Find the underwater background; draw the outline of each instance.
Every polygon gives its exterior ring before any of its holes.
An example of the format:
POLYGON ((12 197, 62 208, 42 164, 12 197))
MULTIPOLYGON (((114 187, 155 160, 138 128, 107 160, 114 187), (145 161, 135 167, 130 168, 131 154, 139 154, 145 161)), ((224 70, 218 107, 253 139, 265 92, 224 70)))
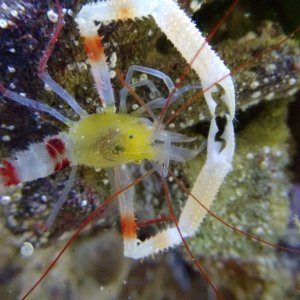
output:
MULTIPOLYGON (((210 43, 232 70, 236 89, 237 109, 235 124, 237 144, 233 167, 211 209, 225 221, 242 230, 276 244, 300 250, 299 230, 300 202, 300 92, 300 64, 299 33, 263 56, 259 56, 281 41, 299 25, 300 2, 294 0, 260 1, 241 1, 210 43), (250 59, 252 64, 243 66, 250 59)), ((86 228, 47 277, 28 299, 165 299, 217 299, 212 289, 196 270, 193 262, 182 246, 142 261, 135 261, 124 258, 120 230, 117 205, 113 204, 86 228)), ((49 232, 44 232, 41 228, 61 192, 68 177, 68 170, 23 185, 8 195, 0 196, 0 299, 19 299, 43 273, 75 229, 112 191, 106 171, 81 167, 67 201, 49 232), (25 241, 34 246, 34 253, 28 257, 21 256, 20 250, 25 241)), ((188 244, 212 281, 226 299, 300 299, 300 255, 278 250, 254 241, 233 231, 211 216, 207 216, 197 236, 187 240, 188 244)), ((54 1, 12 0, 0 0, 0 80, 8 88, 50 105, 71 118, 75 114, 52 93, 46 90, 36 74, 37 66, 55 26, 48 10, 56 11, 54 1)), ((155 24, 154 19, 148 19, 114 23, 100 27, 100 34, 104 36, 105 51, 108 57, 115 57, 114 63, 110 61, 113 70, 119 69, 125 74, 130 65, 137 64, 161 70, 175 81, 186 66, 186 62, 155 24)), ((62 0, 65 24, 48 64, 48 71, 60 85, 74 96, 80 105, 90 113, 97 111, 100 107, 74 18, 85 1, 62 0)), ((66 128, 50 117, 14 103, 0 96, 0 158, 4 158, 66 128)), ((162 195, 159 176, 155 175, 135 187, 136 211, 139 220, 151 219, 168 213, 166 202, 162 195)), ((193 19, 204 34, 209 34, 233 1, 207 0, 198 11, 195 7, 202 2, 179 0, 180 4, 193 19)), ((209 112, 203 100, 181 113, 172 126, 175 130, 198 138, 199 143, 206 140, 209 124, 209 112)), ((190 188, 205 159, 205 150, 194 161, 172 166, 173 171, 190 188)), ((186 197, 171 177, 168 181, 175 210, 178 215, 186 197)), ((139 234, 143 240, 166 224, 159 224, 140 228, 139 234)), ((130 168, 133 179, 148 169, 146 165, 141 168, 134 166, 130 168)), ((185 80, 185 84, 198 83, 198 77, 191 71, 185 80)), ((153 79, 160 92, 166 97, 166 90, 162 83, 153 79)), ((112 83, 117 92, 123 87, 115 76, 112 83)), ((145 99, 149 98, 149 92, 143 89, 138 92, 145 99)), ((128 105, 130 109, 134 103, 132 98, 128 105)), ((175 105, 181 106, 186 98, 175 105)))

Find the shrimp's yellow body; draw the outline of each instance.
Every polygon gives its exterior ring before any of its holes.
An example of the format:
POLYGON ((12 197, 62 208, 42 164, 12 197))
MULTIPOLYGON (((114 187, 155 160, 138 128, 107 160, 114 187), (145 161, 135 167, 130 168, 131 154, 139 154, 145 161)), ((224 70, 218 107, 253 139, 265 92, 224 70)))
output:
POLYGON ((131 162, 139 163, 145 159, 151 160, 155 160, 157 153, 157 149, 152 146, 151 138, 155 129, 143 123, 139 118, 131 116, 127 114, 117 114, 112 110, 108 110, 103 113, 92 114, 77 122, 70 128, 69 135, 74 146, 73 153, 75 161, 79 164, 92 167, 98 167, 103 168, 110 167, 131 162))

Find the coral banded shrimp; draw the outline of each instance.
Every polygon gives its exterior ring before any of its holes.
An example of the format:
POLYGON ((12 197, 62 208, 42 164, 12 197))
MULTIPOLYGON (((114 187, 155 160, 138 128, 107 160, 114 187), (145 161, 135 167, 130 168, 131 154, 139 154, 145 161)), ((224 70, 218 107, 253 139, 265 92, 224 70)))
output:
MULTIPOLYGON (((149 108, 158 103, 149 102, 148 107, 144 105, 152 120, 115 113, 115 102, 108 69, 97 29, 96 21, 106 21, 109 16, 111 20, 118 19, 119 11, 128 11, 129 15, 120 15, 121 19, 140 17, 152 15, 160 27, 185 55, 187 59, 195 62, 193 66, 200 77, 205 88, 205 95, 212 117, 208 145, 208 159, 196 182, 196 190, 206 190, 204 197, 205 201, 210 202, 214 199, 225 177, 230 170, 234 149, 234 137, 232 121, 235 109, 234 87, 228 70, 188 18, 173 1, 166 0, 166 2, 151 1, 149 7, 134 1, 124 2, 116 1, 100 2, 83 6, 77 17, 77 21, 92 68, 92 72, 104 111, 97 114, 88 115, 67 92, 57 85, 45 70, 46 64, 57 36, 62 26, 61 8, 59 8, 59 21, 52 39, 40 62, 38 69, 38 76, 79 115, 80 121, 73 122, 52 108, 2 87, 1 91, 4 96, 20 104, 46 112, 70 127, 68 132, 46 138, 43 142, 30 145, 27 150, 15 154, 15 158, 3 160, 1 168, 1 192, 17 184, 48 176, 69 166, 82 165, 96 167, 114 167, 113 181, 117 191, 127 184, 127 175, 119 165, 132 162, 137 163, 147 159, 163 178, 168 174, 169 161, 185 161, 196 156, 200 152, 177 146, 173 143, 185 143, 193 140, 181 134, 173 133, 163 129, 162 121, 168 105, 177 99, 183 91, 177 91, 166 75, 158 71, 143 67, 134 66, 129 70, 126 80, 131 85, 130 74, 134 71, 141 71, 163 79, 168 85, 170 96, 158 104, 163 109, 158 119, 149 108), (212 92, 216 92, 215 82, 218 82, 224 90, 223 101, 228 107, 227 124, 223 136, 225 143, 224 149, 215 139, 219 130, 215 120, 216 103, 212 96, 212 92), (181 39, 177 40, 177 27, 169 27, 166 21, 180 19, 180 26, 189 28, 189 33, 192 43, 188 46, 196 48, 191 51, 181 39), (197 63, 199 55, 206 59, 202 66, 197 63), (215 66, 216 73, 211 69, 211 65, 215 66), (201 43, 201 52, 197 50, 201 43), (98 126, 98 131, 93 130, 98 126)), ((124 241, 124 255, 136 259, 151 255, 181 243, 183 237, 192 236, 197 229, 203 217, 201 210, 195 206, 195 202, 190 197, 178 223, 145 241, 137 240, 137 226, 134 215, 133 200, 127 192, 118 195, 124 241)), ((45 226, 50 227, 65 199, 61 196, 45 226)), ((63 195, 67 194, 74 179, 75 168, 74 167, 63 195)), ((162 180, 165 191, 167 191, 166 181, 162 180)), ((121 112, 126 109, 120 107, 121 112)))
MULTIPOLYGON (((44 147, 45 147, 53 150, 49 150, 47 154, 52 153, 52 156, 50 157, 54 156, 55 160, 55 164, 52 164, 52 168, 57 168, 58 170, 62 168, 62 167, 66 165, 67 164, 63 162, 65 158, 60 156, 60 155, 65 153, 61 150, 65 147, 61 147, 61 141, 65 139, 60 137, 56 141, 54 136, 54 140, 53 140, 49 143, 48 139, 45 143, 43 143, 44 147)), ((162 169, 155 167, 160 175, 164 178, 165 173, 165 168, 167 168, 168 162, 169 164, 168 160, 163 159, 162 161, 163 165, 162 169)), ((129 188, 129 186, 125 187, 121 191, 119 187, 119 191, 106 201, 106 206, 111 201, 113 197, 119 196, 120 193, 126 189, 129 188)), ((113 113, 110 114, 108 109, 107 114, 108 115, 109 115, 108 119, 110 122, 114 120, 118 120, 118 118, 115 118, 115 114, 113 113)), ((177 141, 183 141, 188 142, 187 138, 186 137, 177 135, 178 136, 174 137, 177 141)), ((78 121, 77 125, 81 124, 82 126, 83 127, 79 126, 81 131, 85 131, 86 128, 90 128, 90 124, 86 127, 83 124, 85 123, 79 123, 78 121)), ((112 154, 113 155, 118 155, 122 149, 119 148, 121 147, 117 147, 117 149, 113 149, 112 154)), ((118 187, 121 183, 117 181, 122 181, 122 177, 121 175, 118 179, 118 175, 115 175, 117 184, 118 187)), ((125 221, 125 226, 123 226, 125 232, 126 232, 128 227, 128 223, 126 222, 125 221)), ((95 217, 96 215, 97 214, 93 214, 88 220, 88 221, 95 217)), ((150 123, 150 127, 155 128, 155 122, 152 122, 152 127, 150 123)), ((158 126, 158 133, 162 133, 160 126, 158 126)), ((163 132, 163 135, 172 135, 168 132, 163 132)), ((166 191, 166 185, 163 180, 163 185, 166 191)), ((149 125, 149 121, 147 121, 145 125, 149 125)), ((129 230, 130 234, 132 234, 133 230, 129 230)), ((158 143, 159 146, 163 145, 163 143, 158 143)), ((214 140, 215 139, 214 135, 212 140, 211 138, 210 141, 214 140)), ((104 121, 102 119, 101 124, 102 125, 103 125, 102 121, 104 121)), ((152 154, 153 155, 153 151, 150 151, 152 154)), ((90 117, 85 118, 88 120, 89 118, 90 117)), ((173 140, 169 142, 173 142, 175 140, 173 140)), ((92 162, 93 165, 96 162, 92 162)), ((123 184, 120 185, 124 186, 124 182, 123 184)), ((133 184, 130 184, 130 186, 131 187, 133 184)), ((117 172, 117 170, 115 174, 119 173, 117 172)), ((49 77, 47 80, 48 80, 49 83, 49 77)), ((9 96, 13 96, 11 95, 6 95, 9 96)), ((75 140, 77 136, 75 136, 75 140)), ((109 158, 112 156, 108 156, 109 158)), ((121 195, 125 195, 127 194, 123 194, 121 195)), ((126 200, 128 201, 128 197, 126 200)), ((126 235, 125 233, 125 237, 126 239, 126 235)), ((131 128, 132 130, 132 127, 128 127, 131 128)), ((135 227, 136 225, 132 226, 135 227)), ((150 71, 153 72, 153 70, 150 71)), ((135 184, 136 182, 133 183, 135 184)))

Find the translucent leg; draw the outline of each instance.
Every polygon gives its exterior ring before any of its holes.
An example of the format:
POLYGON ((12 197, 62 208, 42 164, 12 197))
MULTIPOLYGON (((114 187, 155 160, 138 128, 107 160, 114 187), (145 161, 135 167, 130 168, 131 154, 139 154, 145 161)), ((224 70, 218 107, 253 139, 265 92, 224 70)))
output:
MULTIPOLYGON (((58 23, 43 55, 40 60, 38 67, 38 75, 46 84, 50 86, 52 90, 62 98, 66 103, 72 107, 75 112, 81 116, 86 115, 87 114, 70 95, 51 78, 49 74, 45 71, 49 57, 50 57, 56 41, 61 30, 63 26, 62 10, 58 0, 56 2, 59 18, 58 23)), ((7 89, 0 83, 0 92, 6 97, 22 105, 41 111, 45 112, 49 114, 58 120, 69 126, 72 124, 72 121, 67 118, 54 109, 47 105, 35 100, 20 95, 14 92, 7 89)))
POLYGON ((164 81, 170 93, 174 90, 175 86, 169 76, 168 76, 164 73, 158 70, 151 68, 136 65, 132 65, 128 70, 126 77, 126 81, 130 83, 131 79, 132 81, 133 73, 136 72, 145 73, 161 79, 164 81))
MULTIPOLYGON (((145 86, 149 89, 151 94, 154 95, 160 95, 160 92, 152 81, 153 80, 146 79, 133 83, 132 83, 129 85, 133 88, 145 86)), ((128 89, 125 87, 124 87, 120 90, 119 94, 120 100, 120 112, 125 113, 127 112, 126 103, 127 98, 128 94, 128 89)), ((159 98, 162 99, 164 98, 159 98)))
MULTIPOLYGON (((142 84, 138 85, 140 83, 132 83, 132 81, 133 73, 136 72, 145 73, 158 78, 162 79, 165 83, 168 89, 169 93, 171 93, 175 88, 175 86, 169 76, 158 70, 156 70, 152 68, 142 67, 144 66, 132 65, 128 70, 126 77, 126 81, 131 87, 142 86, 144 85, 149 87, 150 91, 153 93, 157 92, 158 90, 152 82, 152 84, 148 82, 144 81, 140 81, 141 83, 142 84)), ((120 91, 120 96, 122 107, 120 108, 124 109, 126 105, 126 101, 128 94, 128 90, 125 88, 120 91)))
POLYGON ((74 98, 66 91, 52 79, 52 78, 46 71, 39 76, 42 81, 46 84, 62 99, 80 116, 84 116, 88 115, 86 111, 82 109, 74 98))
POLYGON ((46 230, 49 230, 52 226, 60 210, 65 202, 67 198, 67 196, 71 189, 74 184, 74 182, 76 175, 77 170, 77 166, 73 166, 71 169, 71 172, 63 190, 51 213, 47 219, 45 226, 46 230))
MULTIPOLYGON (((199 85, 187 85, 177 90, 173 93, 169 102, 169 106, 170 105, 174 103, 179 99, 181 95, 188 91, 201 89, 201 86, 199 85)), ((160 98, 150 101, 146 104, 148 108, 152 110, 164 107, 165 104, 168 99, 163 98, 160 98)), ((141 115, 145 112, 145 108, 144 107, 140 107, 140 108, 132 113, 134 115, 141 115)))
POLYGON ((58 15, 58 21, 54 31, 45 51, 39 62, 38 69, 38 75, 41 80, 45 83, 73 109, 79 116, 83 116, 87 114, 78 104, 74 98, 53 80, 50 76, 46 71, 46 69, 49 58, 51 55, 57 39, 62 29, 64 21, 63 19, 61 6, 57 0, 56 0, 56 4, 58 15))
POLYGON ((9 99, 14 101, 20 104, 34 109, 37 110, 45 112, 49 114, 55 118, 68 126, 70 126, 73 122, 69 119, 61 114, 53 108, 47 105, 26 97, 18 94, 9 90, 7 90, 0 82, 0 91, 3 95, 9 99))

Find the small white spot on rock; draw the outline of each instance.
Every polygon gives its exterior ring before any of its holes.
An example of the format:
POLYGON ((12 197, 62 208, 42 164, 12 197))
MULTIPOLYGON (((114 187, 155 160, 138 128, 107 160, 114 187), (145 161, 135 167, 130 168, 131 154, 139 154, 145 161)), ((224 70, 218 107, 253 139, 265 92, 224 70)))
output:
MULTIPOLYGON (((98 113, 102 113, 104 111, 103 107, 98 106, 96 109, 97 114, 98 113)), ((95 106, 98 104, 93 105, 95 106)))
POLYGON ((188 120, 188 121, 186 125, 188 126, 192 126, 194 124, 194 120, 192 119, 188 120))
POLYGON ((18 11, 17 10, 12 10, 10 13, 13 17, 17 17, 18 15, 18 11))
POLYGON ((269 93, 265 96, 266 101, 267 100, 272 100, 274 98, 275 94, 274 92, 271 92, 269 93))
POLYGON ((254 92, 251 96, 251 98, 256 99, 254 98, 259 98, 261 96, 261 92, 259 91, 254 92))
POLYGON ((198 117, 200 121, 203 121, 205 119, 205 115, 201 112, 200 112, 198 117))
POLYGON ((31 256, 33 252, 34 249, 31 243, 27 242, 24 242, 20 250, 22 256, 27 257, 31 256))
POLYGON ((111 70, 110 73, 110 78, 115 78, 116 76, 116 72, 113 70, 111 70))
POLYGON ((86 200, 82 200, 80 204, 81 207, 85 207, 88 203, 88 201, 86 200))
POLYGON ((256 89, 259 85, 259 82, 258 81, 254 81, 250 84, 250 88, 252 89, 256 89))
POLYGON ((51 87, 47 84, 45 82, 44 87, 44 89, 47 91, 52 91, 51 87))
POLYGON ((9 73, 14 73, 16 71, 14 67, 10 66, 7 67, 9 73))
POLYGON ((23 6, 20 4, 18 4, 18 8, 22 11, 24 12, 25 10, 24 6, 23 6))
POLYGON ((3 141, 7 142, 11 140, 10 136, 6 135, 2 136, 2 141, 3 141))
POLYGON ((260 235, 264 234, 264 229, 262 227, 258 227, 254 229, 254 231, 256 235, 260 235))
POLYGON ((246 157, 248 160, 252 160, 254 157, 253 153, 249 153, 251 152, 247 153, 246 157))
POLYGON ((109 184, 109 180, 107 179, 103 179, 102 181, 104 185, 108 185, 109 184))
POLYGON ((146 73, 142 73, 140 76, 140 80, 143 80, 148 79, 148 75, 146 73))
POLYGON ((116 52, 114 52, 111 54, 110 61, 110 66, 111 68, 115 68, 116 66, 117 59, 117 55, 116 52))
POLYGON ((269 154, 271 150, 269 146, 265 146, 264 145, 263 150, 265 154, 269 154))
POLYGON ((4 19, 0 19, 0 28, 3 28, 4 29, 8 27, 8 22, 4 19))
POLYGON ((177 78, 175 81, 176 85, 180 85, 181 81, 180 78, 177 78))
POLYGON ((175 179, 171 176, 169 176, 168 180, 169 182, 173 182, 174 180, 175 179))
POLYGON ((266 161, 262 161, 259 166, 260 166, 261 169, 266 169, 268 167, 268 163, 266 161))
POLYGON ((58 21, 58 14, 56 13, 52 10, 48 10, 47 12, 47 16, 50 21, 54 23, 57 23, 58 21))
POLYGON ((6 205, 10 203, 11 199, 11 197, 6 195, 1 197, 0 198, 0 202, 2 205, 6 205))
POLYGON ((41 201, 45 203, 45 201, 46 203, 48 199, 46 195, 42 195, 41 197, 41 201))
POLYGON ((137 104, 133 104, 132 107, 133 110, 137 110, 139 107, 139 105, 137 104))
POLYGON ((84 71, 88 69, 88 67, 86 63, 84 62, 80 62, 76 64, 78 65, 77 66, 80 71, 84 71))
POLYGON ((294 85, 297 81, 295 78, 290 78, 289 83, 290 86, 294 85))
POLYGON ((200 8, 202 4, 203 3, 196 0, 192 0, 194 1, 191 1, 190 6, 191 11, 194 12, 200 9, 200 8))
POLYGON ((276 65, 272 63, 266 66, 266 72, 271 73, 273 73, 276 69, 276 65))
POLYGON ((7 4, 4 2, 1 4, 1 8, 4 10, 7 10, 8 8, 7 4))
POLYGON ((236 195, 239 197, 241 197, 243 194, 242 190, 240 189, 236 189, 236 195))
POLYGON ((297 94, 298 88, 296 88, 298 87, 294 88, 288 91, 287 94, 289 96, 293 96, 296 92, 297 94))

